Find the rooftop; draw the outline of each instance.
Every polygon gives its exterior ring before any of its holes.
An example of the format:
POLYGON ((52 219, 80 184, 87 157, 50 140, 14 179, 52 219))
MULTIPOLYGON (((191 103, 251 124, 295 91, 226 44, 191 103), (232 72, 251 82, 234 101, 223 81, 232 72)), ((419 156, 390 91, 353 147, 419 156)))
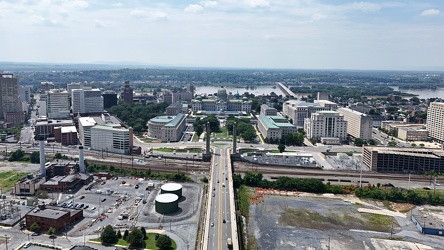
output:
POLYGON ((76 127, 74 126, 64 126, 66 127, 61 127, 61 133, 77 133, 76 127))
POLYGON ((164 126, 171 127, 176 127, 181 120, 185 118, 185 115, 183 114, 180 114, 176 115, 174 119, 173 119, 167 124, 164 126))
POLYGON ((370 151, 375 151, 382 154, 388 154, 405 155, 418 156, 422 157, 433 158, 444 157, 444 151, 439 149, 421 148, 406 148, 386 147, 366 147, 364 148, 370 151))
POLYGON ((37 209, 32 212, 29 213, 29 215, 37 216, 42 217, 53 219, 59 219, 63 216, 69 213, 69 211, 58 210, 54 209, 47 208, 42 210, 37 210, 37 209))
POLYGON ((294 125, 288 122, 285 118, 286 117, 278 116, 268 116, 261 114, 259 115, 259 119, 263 121, 268 128, 275 129, 283 127, 295 127, 294 125))

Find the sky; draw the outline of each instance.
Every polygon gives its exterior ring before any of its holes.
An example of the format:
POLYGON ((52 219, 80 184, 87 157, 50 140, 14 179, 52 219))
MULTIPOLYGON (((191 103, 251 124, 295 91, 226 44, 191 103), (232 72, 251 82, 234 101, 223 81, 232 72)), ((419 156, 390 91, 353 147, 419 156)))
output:
POLYGON ((206 0, 202 1, 178 0, 26 0, 0 0, 0 61, 22 62, 69 63, 141 63, 149 65, 189 67, 261 68, 306 69, 414 70, 444 68, 444 0, 357 1, 337 0, 206 0))

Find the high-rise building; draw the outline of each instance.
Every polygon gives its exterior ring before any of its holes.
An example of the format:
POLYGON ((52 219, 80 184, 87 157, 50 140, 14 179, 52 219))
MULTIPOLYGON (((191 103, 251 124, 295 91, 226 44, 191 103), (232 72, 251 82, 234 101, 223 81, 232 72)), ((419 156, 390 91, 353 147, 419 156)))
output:
POLYGON ((77 89, 82 89, 84 88, 84 84, 80 82, 76 82, 78 83, 71 83, 67 84, 67 90, 70 95, 71 95, 72 91, 72 90, 77 89))
POLYGON ((55 88, 55 86, 53 82, 41 82, 41 92, 42 94, 50 90, 55 88))
POLYGON ((321 141, 323 139, 328 140, 325 138, 337 138, 337 143, 347 140, 347 121, 345 121, 343 115, 335 111, 319 111, 315 113, 312 113, 310 118, 305 118, 304 125, 304 130, 306 133, 307 138, 321 141))
POLYGON ((427 122, 426 127, 429 132, 429 136, 434 140, 438 141, 442 143, 444 142, 444 103, 436 102, 431 102, 427 112, 427 122))
POLYGON ((125 81, 124 84, 124 88, 122 94, 122 98, 124 102, 132 104, 133 102, 133 90, 130 85, 130 81, 125 81))
POLYGON ((99 113, 103 112, 103 98, 100 89, 73 89, 71 97, 72 105, 72 110, 73 114, 88 114, 99 113))
POLYGON ((0 74, 0 118, 4 118, 5 113, 10 112, 21 112, 21 103, 19 97, 19 83, 18 85, 19 80, 12 74, 2 73, 4 74, 0 74))
POLYGON ((68 92, 64 90, 55 89, 48 91, 47 100, 47 117, 50 119, 60 119, 69 118, 70 116, 70 112, 69 97, 68 92))
POLYGON ((29 86, 20 86, 19 93, 19 95, 20 101, 24 102, 31 103, 31 99, 30 94, 31 91, 29 86))
POLYGON ((363 140, 368 140, 372 139, 372 119, 369 115, 346 108, 339 108, 337 111, 343 115, 346 122, 347 120, 347 133, 355 138, 359 138, 363 140))
POLYGON ((283 103, 283 114, 289 117, 296 126, 303 128, 304 126, 304 118, 310 118, 312 113, 320 111, 337 110, 337 104, 333 102, 326 100, 316 100, 312 103, 308 102, 293 100, 289 100, 283 103))
POLYGON ((102 94, 103 100, 103 107, 104 109, 108 109, 112 107, 113 106, 117 105, 117 93, 113 91, 106 91, 102 94))

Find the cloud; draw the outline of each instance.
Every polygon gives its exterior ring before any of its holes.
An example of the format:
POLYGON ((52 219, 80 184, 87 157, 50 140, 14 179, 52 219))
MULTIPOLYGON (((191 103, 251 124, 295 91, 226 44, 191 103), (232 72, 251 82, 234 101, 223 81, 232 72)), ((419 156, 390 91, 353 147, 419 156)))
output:
POLYGON ((112 4, 113 7, 121 7, 125 6, 121 3, 120 2, 112 4))
POLYGON ((201 1, 199 2, 201 6, 205 7, 206 8, 214 8, 218 6, 218 2, 216 1, 206 0, 208 1, 201 1))
POLYGON ((35 25, 44 26, 48 26, 53 27, 62 25, 56 20, 50 19, 42 17, 43 16, 33 15, 35 16, 31 16, 30 19, 31 24, 35 25))
POLYGON ((435 16, 440 14, 440 11, 436 9, 426 9, 428 10, 424 10, 421 14, 421 16, 435 16))
POLYGON ((145 11, 141 10, 133 10, 130 12, 130 16, 137 18, 142 18, 147 17, 148 14, 145 11))
POLYGON ((81 0, 68 0, 63 2, 63 6, 67 8, 75 8, 84 9, 89 7, 89 6, 88 2, 81 0))
POLYGON ((247 7, 255 8, 258 7, 268 7, 270 4, 265 0, 245 0, 244 3, 247 7))
POLYGON ((131 16, 137 18, 148 18, 154 20, 168 20, 167 14, 164 12, 159 10, 149 11, 141 10, 137 9, 139 10, 132 10, 130 13, 131 16))
POLYGON ((199 12, 203 10, 203 7, 201 5, 195 4, 191 4, 187 6, 184 10, 185 12, 194 13, 199 12))
POLYGON ((98 28, 103 28, 107 27, 106 22, 102 21, 98 19, 94 19, 93 22, 94 22, 94 26, 98 28))

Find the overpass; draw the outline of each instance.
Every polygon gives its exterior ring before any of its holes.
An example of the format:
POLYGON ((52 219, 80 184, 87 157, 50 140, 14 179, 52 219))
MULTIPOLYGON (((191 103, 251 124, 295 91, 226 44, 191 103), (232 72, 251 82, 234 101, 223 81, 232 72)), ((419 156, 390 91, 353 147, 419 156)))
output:
POLYGON ((293 98, 297 99, 297 95, 294 93, 286 86, 282 83, 281 82, 277 82, 276 84, 279 89, 284 93, 284 95, 293 97, 293 98))

